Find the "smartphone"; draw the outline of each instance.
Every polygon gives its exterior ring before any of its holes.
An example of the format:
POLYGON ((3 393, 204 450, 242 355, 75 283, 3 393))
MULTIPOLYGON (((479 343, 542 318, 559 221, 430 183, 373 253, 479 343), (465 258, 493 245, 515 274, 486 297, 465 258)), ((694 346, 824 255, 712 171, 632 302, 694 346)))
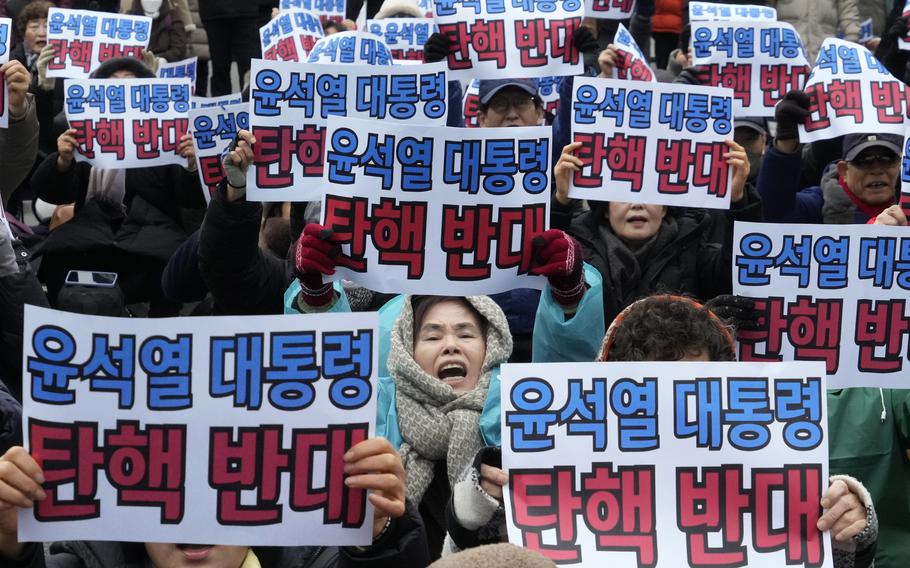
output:
POLYGON ((65 284, 70 285, 77 285, 112 288, 117 284, 118 274, 111 272, 86 271, 76 270, 72 270, 68 272, 65 280, 65 284))

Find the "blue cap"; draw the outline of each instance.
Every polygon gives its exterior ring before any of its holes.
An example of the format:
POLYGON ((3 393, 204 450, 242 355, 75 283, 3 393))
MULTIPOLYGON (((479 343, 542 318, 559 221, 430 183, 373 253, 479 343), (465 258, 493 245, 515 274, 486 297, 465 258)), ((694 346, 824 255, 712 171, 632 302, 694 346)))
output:
POLYGON ((521 89, 530 95, 539 98, 538 91, 538 79, 501 79, 499 80, 481 80, 479 86, 479 94, 480 104, 487 105, 492 98, 501 90, 508 87, 513 87, 521 89))

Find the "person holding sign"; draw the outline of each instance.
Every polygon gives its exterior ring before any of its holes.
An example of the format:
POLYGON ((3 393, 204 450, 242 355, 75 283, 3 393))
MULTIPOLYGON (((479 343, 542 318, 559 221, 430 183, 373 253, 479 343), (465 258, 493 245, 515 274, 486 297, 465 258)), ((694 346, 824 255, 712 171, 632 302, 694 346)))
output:
POLYGON ((9 128, 0 129, 0 170, 3 174, 0 184, 0 202, 5 205, 15 190, 27 177, 34 163, 38 147, 38 124, 34 99, 28 93, 31 76, 25 67, 17 60, 11 60, 0 66, 0 73, 7 85, 8 95, 9 128))
POLYGON ((799 183, 802 161, 797 128, 809 115, 809 98, 803 91, 791 91, 778 104, 775 111, 777 134, 771 147, 766 153, 756 187, 763 200, 766 220, 776 222, 841 224, 867 223, 896 202, 898 197, 903 140, 900 136, 889 134, 850 134, 844 138, 842 159, 824 175, 820 185, 801 189, 799 183))
POLYGON ((52 545, 50 556, 46 557, 41 543, 21 543, 17 541, 18 508, 28 508, 47 497, 41 486, 45 478, 37 461, 21 446, 12 447, 0 459, 0 563, 7 568, 120 566, 131 568, 177 568, 199 566, 214 568, 322 568, 389 565, 422 567, 428 564, 425 533, 419 517, 405 499, 405 475, 401 460, 389 442, 380 438, 370 438, 355 445, 344 455, 347 486, 370 490, 369 500, 374 505, 373 544, 367 547, 261 547, 173 543, 136 543, 80 541, 52 545))

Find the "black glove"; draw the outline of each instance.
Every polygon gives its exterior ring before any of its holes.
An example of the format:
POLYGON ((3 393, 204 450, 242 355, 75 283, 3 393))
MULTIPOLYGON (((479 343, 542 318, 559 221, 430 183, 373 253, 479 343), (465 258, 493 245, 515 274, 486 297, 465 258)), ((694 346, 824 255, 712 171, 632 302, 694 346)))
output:
POLYGON ((897 40, 906 36, 908 32, 908 21, 903 17, 898 17, 892 24, 886 33, 882 38, 882 42, 883 44, 886 40, 890 42, 896 42, 897 40))
POLYGON ((798 90, 790 90, 777 104, 775 110, 775 119, 777 123, 777 131, 776 138, 779 140, 788 140, 799 139, 798 125, 804 123, 809 114, 809 110, 810 101, 809 97, 805 92, 798 90))
POLYGON ((710 68, 706 65, 699 66, 693 66, 683 69, 673 82, 677 83, 695 85, 708 85, 710 77, 710 68))
POLYGON ((760 329, 759 318, 760 314, 755 308, 755 299, 733 295, 720 295, 706 302, 705 307, 709 309, 722 320, 729 325, 733 326, 737 331, 742 330, 755 330, 760 329))
POLYGON ((596 53, 600 51, 600 46, 597 40, 591 31, 585 26, 581 26, 574 31, 572 37, 573 43, 580 53, 596 53))
POLYGON ((436 32, 431 35, 427 40, 424 46, 424 59, 425 63, 431 63, 446 60, 451 50, 451 42, 446 35, 436 32))

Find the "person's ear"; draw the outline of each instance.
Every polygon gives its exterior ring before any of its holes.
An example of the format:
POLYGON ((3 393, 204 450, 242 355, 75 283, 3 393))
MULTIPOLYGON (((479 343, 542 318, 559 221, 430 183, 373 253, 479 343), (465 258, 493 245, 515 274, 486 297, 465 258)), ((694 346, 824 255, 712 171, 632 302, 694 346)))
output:
POLYGON ((478 126, 482 128, 485 127, 486 119, 486 111, 482 110, 480 110, 477 116, 478 126))
POLYGON ((536 105, 537 117, 537 125, 545 125, 545 113, 544 109, 542 105, 536 105))
POLYGON ((662 206, 661 217, 661 219, 665 218, 666 215, 668 210, 667 206, 662 206))
POLYGON ((843 160, 839 160, 836 165, 838 174, 841 178, 845 178, 847 173, 848 167, 848 163, 843 160))

